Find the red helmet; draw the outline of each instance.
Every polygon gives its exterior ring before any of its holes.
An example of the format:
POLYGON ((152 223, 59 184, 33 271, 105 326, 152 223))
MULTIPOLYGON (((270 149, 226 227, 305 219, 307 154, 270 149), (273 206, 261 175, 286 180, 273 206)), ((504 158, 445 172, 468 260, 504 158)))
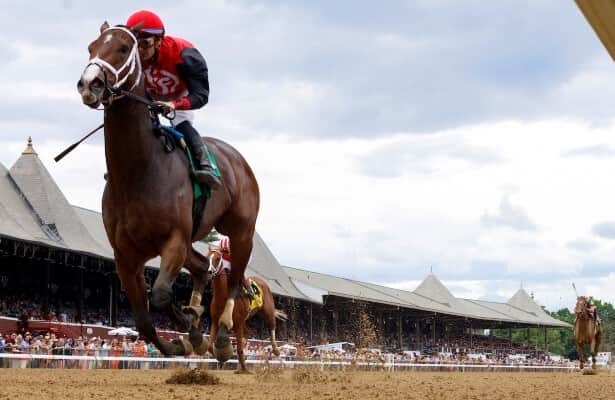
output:
POLYGON ((132 14, 128 19, 126 23, 126 28, 132 29, 138 25, 143 24, 140 31, 152 35, 159 36, 163 36, 165 31, 163 23, 161 19, 154 13, 150 11, 145 10, 141 10, 132 14))

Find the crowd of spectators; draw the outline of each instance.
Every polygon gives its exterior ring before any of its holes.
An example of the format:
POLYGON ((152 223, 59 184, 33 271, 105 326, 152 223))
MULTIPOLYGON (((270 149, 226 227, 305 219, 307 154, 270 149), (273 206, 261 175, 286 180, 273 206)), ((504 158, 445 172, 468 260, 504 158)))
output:
MULTIPOLYGON (((347 365, 366 364, 377 368, 384 367, 393 363, 399 367, 429 365, 482 365, 519 366, 543 366, 566 367, 575 365, 566 359, 552 358, 542 353, 526 354, 494 353, 490 352, 480 353, 467 349, 471 352, 432 352, 428 354, 417 351, 406 351, 397 353, 383 352, 379 349, 356 349, 344 350, 319 346, 306 347, 299 343, 280 343, 280 358, 273 355, 268 341, 253 339, 248 341, 245 353, 248 360, 320 361, 327 362, 341 362, 347 365)), ((114 357, 161 357, 160 352, 152 345, 137 337, 121 337, 107 338, 80 336, 76 338, 59 337, 54 333, 38 334, 34 335, 29 332, 22 334, 15 332, 8 335, 0 335, 0 353, 10 353, 16 355, 34 355, 114 357)), ((58 368, 162 368, 163 364, 138 361, 83 360, 58 357, 43 358, 39 357, 30 360, 26 357, 6 359, 0 357, 0 367, 24 368, 29 367, 58 368)))
MULTIPOLYGON (((282 347, 282 359, 287 360, 363 362, 371 363, 446 364, 548 365, 564 365, 569 361, 552 358, 543 351, 520 344, 512 343, 509 339, 490 336, 460 334, 452 337, 404 336, 403 349, 399 348, 398 338, 394 334, 381 337, 381 347, 367 351, 344 351, 320 347, 316 345, 338 340, 330 323, 324 330, 319 330, 320 336, 309 333, 305 318, 298 318, 291 333, 288 323, 280 324, 277 337, 282 347)), ((138 356, 157 357, 161 354, 154 346, 136 338, 116 337, 112 338, 83 336, 69 337, 51 332, 4 332, 4 336, 0 335, 0 353, 28 354, 116 356, 138 356)), ((93 302, 84 302, 82 316, 73 302, 56 298, 54 304, 44 301, 37 294, 0 296, 0 316, 32 320, 73 323, 78 322, 96 325, 109 326, 108 309, 93 302)), ((248 343, 246 354, 248 360, 273 359, 267 339, 269 333, 264 323, 258 320, 251 324, 252 339, 248 343)), ((153 310, 153 321, 158 329, 168 330, 172 327, 167 317, 153 310)), ((135 326, 127 307, 119 307, 118 325, 135 326)), ((66 361, 52 360, 50 365, 58 366, 66 361)), ((207 332, 208 322, 205 318, 203 331, 207 332)), ((7 360, 0 358, 0 362, 6 366, 7 360)))

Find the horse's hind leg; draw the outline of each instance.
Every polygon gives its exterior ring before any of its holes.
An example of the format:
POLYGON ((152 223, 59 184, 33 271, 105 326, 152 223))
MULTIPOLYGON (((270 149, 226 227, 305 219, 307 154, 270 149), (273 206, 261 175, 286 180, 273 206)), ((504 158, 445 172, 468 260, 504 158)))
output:
POLYGON ((189 339, 194 349, 195 354, 203 355, 208 349, 208 342, 203 339, 200 328, 200 319, 204 309, 202 305, 202 295, 211 278, 208 272, 209 261, 196 250, 192 249, 186 266, 189 270, 191 274, 193 282, 193 289, 189 305, 184 308, 184 312, 189 314, 189 318, 192 318, 192 323, 189 332, 189 339))
POLYGON ((266 322, 269 329, 271 346, 272 346, 272 352, 275 356, 279 356, 280 352, 277 345, 276 338, 276 311, 274 302, 273 297, 270 291, 264 288, 262 284, 264 293, 263 296, 263 309, 259 313, 263 318, 266 322))

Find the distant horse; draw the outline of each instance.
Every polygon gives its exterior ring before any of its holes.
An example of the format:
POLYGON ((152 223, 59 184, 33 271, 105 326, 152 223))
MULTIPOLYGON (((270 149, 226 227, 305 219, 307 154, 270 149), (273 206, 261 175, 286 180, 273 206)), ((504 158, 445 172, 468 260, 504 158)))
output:
POLYGON ((169 154, 164 149, 161 140, 154 135, 150 111, 152 104, 147 100, 135 33, 141 28, 131 31, 121 26, 111 27, 105 22, 100 29, 100 36, 89 45, 90 59, 77 85, 84 104, 94 109, 104 104, 105 150, 106 162, 109 173, 102 200, 103 221, 109 241, 114 251, 117 272, 130 302, 138 331, 166 355, 181 355, 193 351, 202 354, 208 349, 199 328, 200 317, 204 309, 201 305, 202 294, 209 281, 207 258, 193 250, 192 242, 206 236, 213 227, 233 240, 235 263, 230 279, 230 294, 220 318, 220 329, 215 347, 217 359, 224 361, 233 355, 228 333, 233 328, 232 311, 252 248, 259 203, 259 188, 251 168, 239 152, 226 143, 212 138, 204 139, 216 159, 222 175, 222 188, 213 192, 208 201, 197 231, 193 232, 192 209, 194 198, 187 157, 179 151, 169 154), (157 335, 149 313, 144 268, 145 263, 159 254, 161 258, 159 273, 152 289, 151 304, 167 313, 180 331, 189 331, 189 341, 166 341, 157 335), (190 271, 193 281, 193 290, 189 306, 182 309, 173 302, 172 285, 184 265, 190 271))
POLYGON ((584 352, 584 347, 587 343, 590 348, 590 352, 592 360, 592 369, 596 369, 596 355, 601 342, 602 329, 596 320, 592 319, 587 309, 587 298, 583 296, 578 296, 575 308, 574 334, 581 370, 584 368, 585 355, 584 352))
MULTIPOLYGON (((275 339, 276 319, 287 321, 287 315, 283 311, 276 309, 272 293, 268 284, 263 280, 257 277, 250 277, 249 279, 256 283, 263 303, 254 308, 250 309, 250 300, 247 293, 243 292, 237 297, 233 313, 234 330, 237 338, 237 353, 239 362, 237 372, 244 373, 248 371, 246 365, 244 351, 249 333, 246 322, 253 316, 258 314, 265 320, 269 329, 272 351, 278 357, 280 353, 275 339)), ((213 298, 210 304, 210 310, 212 322, 210 341, 213 341, 218 333, 218 318, 222 312, 228 295, 228 274, 223 267, 222 256, 219 250, 210 248, 209 254, 210 266, 210 271, 212 275, 213 298)), ((233 242, 233 258, 235 248, 233 242)))

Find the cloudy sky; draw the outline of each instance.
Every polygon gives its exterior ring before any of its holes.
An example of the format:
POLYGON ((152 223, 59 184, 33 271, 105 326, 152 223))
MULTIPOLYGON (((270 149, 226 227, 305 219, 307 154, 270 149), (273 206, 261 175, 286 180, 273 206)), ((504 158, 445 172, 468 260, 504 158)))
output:
POLYGON ((573 282, 584 293, 615 303, 615 65, 572 0, 509 1, 399 0, 376 3, 369 1, 230 0, 122 1, 79 2, 75 0, 21 1, 0 0, 4 16, 0 32, 0 163, 10 168, 31 135, 36 151, 71 203, 99 211, 105 167, 102 135, 92 138, 57 165, 51 158, 102 121, 102 113, 83 106, 74 86, 87 61, 87 44, 96 37, 101 22, 124 23, 128 15, 145 4, 164 18, 168 33, 192 40, 209 62, 211 90, 210 104, 198 112, 196 125, 202 134, 221 138, 238 148, 253 166, 261 187, 262 203, 257 229, 282 264, 412 290, 431 270, 459 297, 506 301, 521 285, 550 310, 574 306, 573 282))

